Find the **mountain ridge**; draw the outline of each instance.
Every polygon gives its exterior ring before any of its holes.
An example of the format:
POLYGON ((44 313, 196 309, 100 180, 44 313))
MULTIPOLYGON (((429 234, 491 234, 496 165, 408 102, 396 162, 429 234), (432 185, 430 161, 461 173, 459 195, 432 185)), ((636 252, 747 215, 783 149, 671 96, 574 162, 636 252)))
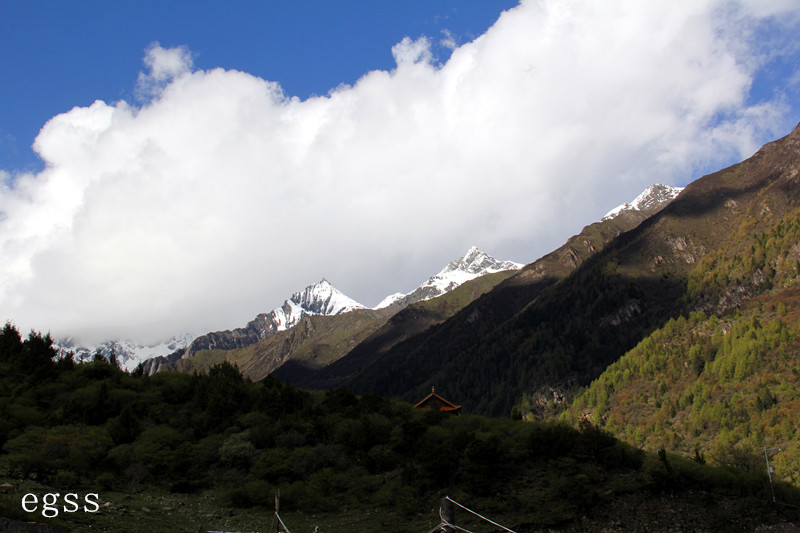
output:
POLYGON ((268 312, 260 313, 244 327, 207 333, 194 338, 185 349, 174 351, 166 355, 152 358, 142 361, 143 369, 146 373, 151 374, 180 359, 190 358, 204 350, 230 350, 240 348, 254 344, 260 340, 291 328, 298 324, 304 317, 318 315, 327 316, 336 315, 359 309, 365 309, 365 307, 335 288, 327 279, 323 279, 294 293, 280 306, 268 312))
MULTIPOLYGON (((193 338, 185 335, 156 346, 131 348, 133 343, 110 341, 99 346, 78 346, 68 340, 61 342, 61 350, 76 352, 79 358, 91 358, 98 349, 108 357, 113 349, 124 368, 130 370, 141 362, 146 372, 153 373, 180 359, 192 358, 202 350, 235 350, 254 344, 265 338, 294 327, 307 315, 335 315, 366 307, 348 297, 333 287, 324 277, 320 282, 311 285, 295 293, 280 306, 267 313, 261 313, 242 328, 212 332, 193 338)), ((417 302, 429 300, 452 290, 467 281, 479 276, 502 271, 521 270, 525 265, 511 261, 499 261, 473 246, 462 257, 452 261, 410 293, 399 293, 388 297, 373 309, 389 309, 395 313, 417 302)), ((634 200, 621 205, 603 219, 618 218, 617 222, 627 226, 637 223, 661 203, 669 202, 681 189, 656 184, 649 187, 634 200)), ((425 317, 424 324, 412 327, 417 333, 437 322, 438 318, 425 317)), ((576 265, 582 261, 580 253, 571 248, 566 259, 576 265)), ((593 245, 587 240, 583 244, 592 253, 593 245)), ((407 330, 401 337, 409 335, 407 330)))
MULTIPOLYGON (((333 315, 311 314, 302 317, 291 327, 255 339, 254 335, 247 337, 243 333, 239 338, 240 345, 232 347, 228 344, 205 346, 199 343, 195 345, 195 350, 148 362, 147 371, 152 372, 160 369, 184 371, 204 370, 219 360, 235 361, 251 379, 261 379, 289 360, 309 368, 317 369, 328 365, 349 351, 380 327, 393 315, 407 306, 444 296, 482 277, 481 273, 489 271, 495 273, 504 271, 498 269, 507 267, 516 268, 520 264, 507 261, 499 261, 473 247, 464 256, 451 262, 438 274, 432 277, 418 289, 391 305, 371 309, 365 308, 349 309, 335 315, 343 318, 334 320, 333 315)), ((453 297, 430 306, 437 309, 432 316, 447 316, 453 309, 465 304, 472 297, 456 298, 463 303, 452 305, 453 297)), ((474 284, 477 289, 466 289, 458 294, 479 294, 486 286, 486 281, 474 284)), ((230 331, 214 334, 223 337, 231 335, 230 331)))
POLYGON ((187 333, 182 335, 176 335, 162 342, 148 345, 137 343, 131 340, 111 340, 96 344, 83 344, 72 338, 65 338, 53 344, 61 358, 68 353, 72 353, 75 360, 85 362, 93 360, 98 353, 105 359, 109 359, 113 356, 120 367, 128 371, 133 370, 139 363, 152 358, 186 349, 194 338, 192 334, 187 333))
MULTIPOLYGON (((662 326, 666 321, 704 303, 686 291, 691 269, 709 253, 729 241, 736 242, 736 228, 745 220, 750 228, 767 228, 788 209, 800 205, 800 169, 800 126, 788 135, 766 145, 745 161, 692 181, 677 197, 648 219, 635 209, 622 210, 612 218, 590 225, 560 248, 529 265, 439 325, 396 345, 355 375, 349 375, 342 383, 357 392, 375 392, 412 401, 425 395, 432 386, 471 412, 494 415, 508 415, 524 394, 550 387, 571 389, 587 384, 648 334, 662 326), (626 220, 632 222, 626 229, 619 226, 626 220)), ((751 297, 765 289, 756 270, 743 297, 751 297)), ((330 378, 348 362, 348 355, 316 375, 330 378)), ((295 382, 314 389, 313 374, 295 382)), ((726 305, 736 306, 737 298, 729 298, 726 305)))
MULTIPOLYGON (((522 309, 545 289, 570 273, 623 232, 634 228, 654 213, 664 208, 673 198, 665 196, 660 202, 653 202, 640 209, 622 208, 615 216, 588 225, 578 234, 570 238, 565 244, 498 283, 491 291, 484 293, 445 321, 429 321, 426 328, 414 328, 415 321, 425 320, 423 311, 409 307, 392 317, 396 327, 382 329, 328 368, 312 371, 294 366, 289 361, 274 374, 299 386, 311 388, 328 388, 345 384, 361 392, 381 390, 390 395, 403 393, 402 387, 395 387, 397 381, 387 376, 403 376, 409 373, 402 355, 392 357, 388 352, 393 349, 426 350, 429 337, 440 335, 446 339, 453 331, 468 332, 460 342, 465 347, 472 345, 491 330, 485 323, 500 324, 522 309), (369 368, 374 369, 383 365, 376 358, 394 359, 385 372, 386 377, 378 385, 358 376, 369 368)), ((439 378, 406 393, 406 399, 413 399, 433 385, 444 387, 445 378, 439 378)), ((428 364, 427 358, 423 358, 411 373, 436 372, 428 364)))

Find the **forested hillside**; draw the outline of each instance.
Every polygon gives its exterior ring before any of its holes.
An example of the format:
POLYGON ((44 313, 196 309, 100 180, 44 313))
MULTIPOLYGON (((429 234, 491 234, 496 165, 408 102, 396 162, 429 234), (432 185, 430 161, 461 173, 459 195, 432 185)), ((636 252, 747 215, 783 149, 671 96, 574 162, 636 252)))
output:
POLYGON ((800 428, 800 210, 795 210, 775 222, 773 217, 745 217, 727 245, 707 254, 690 273, 686 298, 703 310, 671 320, 610 367, 577 397, 566 415, 565 420, 576 421, 586 417, 627 441, 649 449, 664 448, 698 455, 718 464, 736 464, 744 468, 763 468, 764 448, 781 448, 774 458, 777 476, 800 484, 800 448, 795 441, 800 428), (765 231, 758 230, 773 219, 772 227, 765 231), (729 309, 719 315, 709 314, 719 310, 729 309))

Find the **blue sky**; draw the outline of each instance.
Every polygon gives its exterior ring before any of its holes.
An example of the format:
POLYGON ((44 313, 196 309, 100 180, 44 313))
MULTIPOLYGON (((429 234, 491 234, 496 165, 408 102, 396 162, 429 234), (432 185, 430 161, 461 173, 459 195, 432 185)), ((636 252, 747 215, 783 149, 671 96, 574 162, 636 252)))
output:
POLYGON ((474 245, 502 260, 530 263, 655 182, 679 186, 752 155, 763 144, 786 134, 800 122, 800 5, 794 0, 572 0, 486 1, 329 2, 7 1, 0 3, 0 320, 95 342, 113 337, 153 343, 172 335, 238 327, 323 277, 355 300, 371 307, 391 293, 410 291, 474 245))
POLYGON ((323 94, 342 83, 352 84, 367 71, 394 67, 391 47, 407 35, 414 38, 424 35, 432 37, 439 60, 446 60, 451 51, 437 42, 448 34, 460 45, 482 34, 504 10, 517 4, 511 0, 414 0, 395 2, 364 0, 336 1, 188 1, 8 0, 0 3, 0 169, 40 168, 41 162, 29 147, 45 121, 76 106, 87 106, 97 99, 113 102, 121 99, 135 101, 134 90, 144 51, 153 41, 165 47, 190 46, 197 69, 220 68, 241 70, 280 83, 287 94, 305 99, 313 94, 323 94))

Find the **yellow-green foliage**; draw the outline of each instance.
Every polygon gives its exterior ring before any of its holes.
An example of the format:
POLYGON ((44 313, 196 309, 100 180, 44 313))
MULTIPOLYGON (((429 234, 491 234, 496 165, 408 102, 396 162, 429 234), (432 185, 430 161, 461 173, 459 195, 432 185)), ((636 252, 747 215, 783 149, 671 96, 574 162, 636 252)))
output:
POLYGON ((576 398, 571 408, 563 417, 569 422, 588 417, 621 438, 646 449, 664 448, 707 459, 713 463, 750 469, 764 468, 763 447, 781 447, 782 451, 774 459, 778 476, 800 484, 800 466, 796 461, 800 453, 797 436, 800 425, 800 359, 796 357, 799 328, 796 318, 786 315, 786 305, 780 302, 769 312, 757 308, 724 320, 698 313, 671 320, 610 367, 576 398))
POLYGON ((687 290, 688 297, 694 299, 704 296, 718 295, 731 285, 751 283, 756 273, 760 271, 769 287, 783 285, 795 278, 800 272, 800 210, 795 210, 766 231, 760 232, 756 231, 757 221, 751 217, 745 217, 728 245, 705 255, 692 270, 689 275, 687 290))
POLYGON ((800 209, 764 229, 769 222, 746 216, 725 246, 707 253, 689 274, 685 301, 691 305, 709 304, 705 308, 730 307, 744 302, 746 307, 721 317, 696 313, 671 320, 612 365, 584 391, 579 394, 564 418, 573 422, 586 417, 629 442, 652 450, 664 448, 717 464, 749 469, 765 469, 764 448, 781 447, 782 451, 773 458, 777 476, 800 484, 800 445, 796 444, 800 422, 800 360, 797 356, 800 315, 794 311, 800 301, 800 291, 795 283, 800 269, 800 209))

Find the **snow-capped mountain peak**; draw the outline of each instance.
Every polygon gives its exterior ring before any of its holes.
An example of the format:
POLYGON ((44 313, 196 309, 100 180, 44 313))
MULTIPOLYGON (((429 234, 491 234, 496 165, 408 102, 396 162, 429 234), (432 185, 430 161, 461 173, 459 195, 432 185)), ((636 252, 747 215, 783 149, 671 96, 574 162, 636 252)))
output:
POLYGON ((477 247, 472 246, 463 257, 453 261, 450 263, 434 277, 446 277, 449 273, 460 272, 471 274, 480 275, 507 270, 521 269, 523 265, 510 261, 499 261, 478 249, 477 247))
POLYGON ((434 298, 452 290, 464 283, 480 276, 507 270, 518 270, 525 265, 511 261, 500 261, 490 256, 473 245, 464 256, 451 262, 437 274, 430 278, 415 290, 408 294, 397 293, 386 297, 375 309, 379 309, 399 302, 405 305, 434 298))
POLYGON ((660 184, 655 184, 650 186, 632 201, 621 205, 613 209, 604 216, 602 220, 607 220, 615 217, 625 211, 657 211, 675 198, 684 189, 681 187, 676 187, 660 184))
POLYGON ((366 307, 350 298, 340 291, 333 287, 327 279, 323 278, 322 280, 307 287, 302 291, 296 292, 280 307, 267 314, 265 318, 272 318, 275 323, 275 331, 285 330, 297 324, 305 315, 336 315, 366 307))
POLYGON ((424 283, 421 287, 429 287, 439 290, 442 294, 449 291, 470 280, 482 275, 507 270, 517 270, 525 266, 512 261, 500 261, 492 257, 473 246, 467 252, 464 256, 449 263, 444 269, 424 283))
POLYGON ((363 305, 345 295, 330 284, 327 279, 323 278, 322 280, 292 295, 290 301, 299 306, 308 313, 324 315, 334 315, 358 309, 364 308, 363 305))

